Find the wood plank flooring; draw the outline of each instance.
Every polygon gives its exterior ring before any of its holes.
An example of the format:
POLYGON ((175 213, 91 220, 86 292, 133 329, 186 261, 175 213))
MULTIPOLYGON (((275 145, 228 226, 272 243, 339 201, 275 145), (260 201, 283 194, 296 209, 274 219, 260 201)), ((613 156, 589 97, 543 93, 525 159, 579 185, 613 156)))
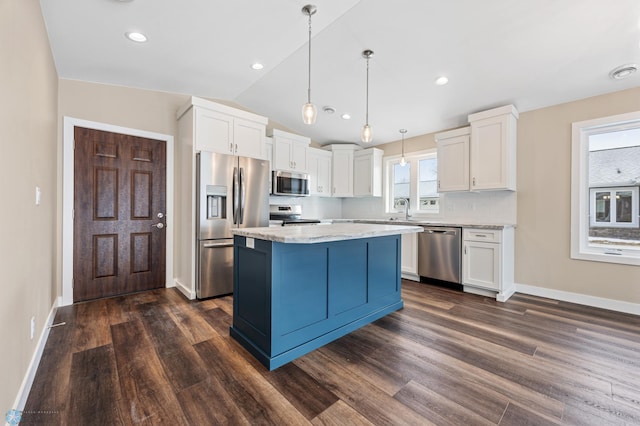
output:
POLYGON ((165 289, 84 303, 58 309, 55 320, 67 325, 52 328, 20 424, 73 425, 128 425, 139 424, 202 425, 215 424, 250 425, 557 425, 640 425, 640 317, 524 295, 515 295, 507 303, 430 285, 403 281, 404 308, 270 373, 229 336, 232 311, 232 296, 204 301, 188 301, 175 289, 165 289))

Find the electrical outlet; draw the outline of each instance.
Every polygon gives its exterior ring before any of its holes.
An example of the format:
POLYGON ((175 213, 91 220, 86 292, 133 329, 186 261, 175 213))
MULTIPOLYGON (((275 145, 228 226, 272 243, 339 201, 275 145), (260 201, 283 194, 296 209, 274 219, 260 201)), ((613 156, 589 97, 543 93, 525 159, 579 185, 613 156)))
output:
POLYGON ((39 186, 36 186, 35 191, 35 203, 36 205, 40 205, 41 203, 41 190, 39 186))
POLYGON ((35 317, 31 317, 30 326, 30 339, 33 340, 35 332, 35 317))

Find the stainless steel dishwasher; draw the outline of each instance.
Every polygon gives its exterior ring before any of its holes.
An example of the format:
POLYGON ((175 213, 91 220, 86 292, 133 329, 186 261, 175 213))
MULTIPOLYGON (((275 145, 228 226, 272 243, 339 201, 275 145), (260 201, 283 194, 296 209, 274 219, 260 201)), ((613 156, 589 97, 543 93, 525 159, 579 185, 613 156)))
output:
POLYGON ((418 274, 422 277, 430 278, 459 284, 461 281, 461 251, 462 229, 454 227, 438 227, 424 226, 424 232, 418 234, 418 274))

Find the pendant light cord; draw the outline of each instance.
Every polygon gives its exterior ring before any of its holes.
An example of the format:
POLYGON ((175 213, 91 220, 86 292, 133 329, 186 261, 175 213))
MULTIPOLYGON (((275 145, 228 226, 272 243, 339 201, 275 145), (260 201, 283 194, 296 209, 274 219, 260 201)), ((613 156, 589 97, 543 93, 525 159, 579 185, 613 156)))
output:
POLYGON ((369 83, 369 56, 365 59, 367 60, 366 77, 366 123, 364 124, 368 125, 368 111, 369 83))
POLYGON ((309 15, 309 32, 308 53, 308 103, 311 103, 310 98, 311 86, 311 39, 312 35, 311 16, 311 12, 309 15))

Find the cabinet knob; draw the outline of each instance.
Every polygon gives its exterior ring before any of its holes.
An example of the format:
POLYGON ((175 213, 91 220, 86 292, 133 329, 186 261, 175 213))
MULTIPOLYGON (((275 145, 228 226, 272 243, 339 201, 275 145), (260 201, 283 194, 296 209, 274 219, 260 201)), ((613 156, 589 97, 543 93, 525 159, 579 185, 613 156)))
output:
POLYGON ((232 152, 233 152, 233 143, 230 143, 229 146, 229 151, 232 152))
POLYGON ((477 178, 473 177, 472 182, 473 186, 476 186, 476 179, 477 178))

